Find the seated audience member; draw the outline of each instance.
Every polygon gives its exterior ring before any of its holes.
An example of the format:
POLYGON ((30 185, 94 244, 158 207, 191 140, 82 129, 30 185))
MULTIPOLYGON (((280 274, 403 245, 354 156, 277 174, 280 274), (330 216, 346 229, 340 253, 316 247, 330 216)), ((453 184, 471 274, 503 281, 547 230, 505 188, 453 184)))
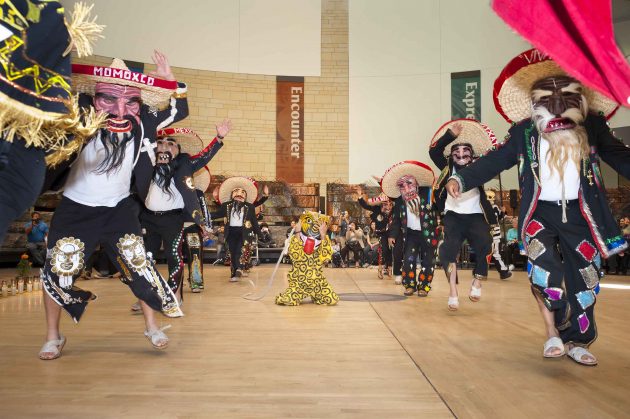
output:
POLYGON ((31 215, 31 221, 24 224, 25 232, 27 236, 27 244, 26 246, 31 256, 34 267, 43 267, 46 256, 46 241, 49 229, 46 223, 41 220, 41 216, 39 212, 33 212, 31 215))
MULTIPOLYGON (((628 270, 628 266, 630 261, 630 253, 626 251, 627 252, 622 252, 610 258, 606 259, 607 269, 607 273, 614 275, 626 275, 628 270)), ((619 222, 620 229, 622 234, 626 240, 630 240, 630 219, 627 217, 622 217, 619 222)))
POLYGON ((342 267, 343 264, 341 254, 340 252, 341 248, 339 241, 337 238, 336 238, 332 240, 332 248, 333 252, 332 259, 332 266, 336 268, 342 267))
POLYGON ((358 269, 359 265, 360 267, 363 250, 365 246, 363 231, 356 228, 356 224, 353 222, 348 223, 348 228, 345 239, 345 245, 340 252, 343 260, 348 260, 348 253, 352 250, 355 265, 358 269))
POLYGON ((378 260, 378 255, 380 240, 376 232, 376 223, 371 221, 369 228, 370 229, 366 229, 367 243, 363 250, 364 263, 364 267, 368 267, 371 265, 377 264, 378 260))
POLYGON ((216 246, 217 262, 221 263, 219 262, 225 257, 224 253, 225 247, 225 235, 224 237, 225 227, 222 225, 213 227, 213 234, 216 236, 215 241, 216 246))
POLYGON ((525 257, 520 254, 520 250, 518 242, 518 217, 512 217, 512 228, 509 229, 506 234, 507 249, 506 253, 506 262, 510 267, 510 265, 514 266, 517 262, 522 261, 524 270, 526 268, 526 264, 525 257))
POLYGON ((261 234, 258 238, 258 246, 262 248, 267 248, 276 247, 271 235, 268 224, 263 222, 260 225, 261 230, 261 234))

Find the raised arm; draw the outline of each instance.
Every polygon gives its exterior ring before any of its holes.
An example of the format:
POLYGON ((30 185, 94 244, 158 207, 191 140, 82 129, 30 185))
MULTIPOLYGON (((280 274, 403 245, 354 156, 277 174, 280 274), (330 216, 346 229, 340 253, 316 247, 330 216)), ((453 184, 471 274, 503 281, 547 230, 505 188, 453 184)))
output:
POLYGON ((627 179, 630 179, 630 148, 614 137, 605 121, 603 117, 591 115, 587 119, 586 126, 591 128, 590 131, 595 133, 596 137, 597 150, 601 158, 616 171, 627 179))
POLYGON ((461 124, 457 123, 453 125, 453 130, 449 129, 430 147, 429 152, 430 157, 436 166, 441 170, 448 165, 448 159, 444 156, 444 152, 447 146, 453 142, 458 136, 461 132, 462 129, 461 124))
POLYGON ((361 196, 358 200, 359 205, 366 210, 373 212, 378 209, 378 205, 369 205, 366 200, 362 197, 361 196))
POLYGON ((210 161, 223 145, 223 140, 233 128, 230 120, 226 119, 216 126, 217 134, 213 141, 200 152, 195 155, 190 157, 190 161, 194 172, 200 169, 209 163, 210 161))
MULTIPOLYGON (((186 96, 187 90, 186 84, 178 82, 178 87, 170 100, 169 105, 166 109, 157 111, 154 115, 157 125, 155 129, 156 131, 181 120, 188 116, 189 112, 187 100, 186 96)), ((155 50, 153 54, 152 59, 156 66, 156 70, 149 73, 152 77, 160 78, 166 80, 176 80, 173 74, 167 58, 163 53, 155 50)))

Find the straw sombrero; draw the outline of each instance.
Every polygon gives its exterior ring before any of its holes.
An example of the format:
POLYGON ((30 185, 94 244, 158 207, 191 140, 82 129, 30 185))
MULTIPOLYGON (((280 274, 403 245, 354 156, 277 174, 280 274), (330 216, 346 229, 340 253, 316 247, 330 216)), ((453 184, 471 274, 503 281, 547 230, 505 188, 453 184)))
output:
POLYGON ((158 138, 163 138, 165 137, 174 138, 177 142, 181 149, 181 153, 185 153, 192 156, 198 154, 204 147, 203 141, 192 129, 186 128, 168 128, 166 129, 158 130, 157 135, 158 138))
MULTIPOLYGON (((509 123, 516 122, 532 117, 531 89, 536 81, 553 76, 569 76, 549 56, 536 49, 531 49, 520 54, 509 62, 495 81, 494 85, 493 96, 495 108, 509 123)), ((616 103, 598 92, 583 85, 583 93, 588 102, 589 110, 600 113, 608 119, 612 116, 618 107, 616 103)))
POLYGON ((398 180, 403 176, 410 175, 414 176, 417 182, 420 187, 432 186, 434 182, 435 178, 433 171, 429 166, 421 162, 415 161, 402 161, 390 167, 383 176, 381 182, 381 187, 384 194, 393 199, 401 196, 400 191, 397 185, 398 180))
POLYGON ((72 87, 76 92, 94 95, 95 84, 99 82, 141 88, 141 100, 151 108, 164 109, 168 106, 171 97, 177 88, 177 82, 174 80, 165 80, 153 77, 137 72, 129 70, 124 61, 118 58, 114 58, 111 65, 107 67, 79 64, 72 64, 72 87))
POLYGON ((195 188, 201 191, 201 192, 205 192, 208 188, 210 184, 211 180, 211 175, 209 170, 206 165, 193 174, 193 181, 195 188))
MULTIPOLYGON (((457 138, 451 145, 455 145, 459 143, 467 143, 471 145, 473 149, 473 154, 478 157, 486 154, 497 147, 498 141, 493 131, 487 126, 473 119, 456 119, 446 123, 440 127, 434 135, 431 141, 432 148, 436 143, 446 132, 450 128, 456 123, 462 123, 462 131, 457 138)), ((450 156, 450 146, 443 151, 445 156, 450 156)))
POLYGON ((227 202, 232 199, 232 191, 236 188, 242 188, 247 192, 247 196, 246 200, 248 203, 252 203, 256 201, 258 194, 258 190, 257 183, 252 178, 241 176, 237 176, 235 177, 231 177, 225 180, 219 187, 219 203, 227 202))

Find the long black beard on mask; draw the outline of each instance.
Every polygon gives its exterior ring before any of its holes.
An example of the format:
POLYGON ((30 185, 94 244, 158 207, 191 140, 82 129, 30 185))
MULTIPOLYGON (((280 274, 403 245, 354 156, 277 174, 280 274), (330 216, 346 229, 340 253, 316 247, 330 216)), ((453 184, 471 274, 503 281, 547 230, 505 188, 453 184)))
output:
POLYGON ((406 201, 407 207, 417 216, 419 216, 420 212, 421 200, 419 196, 416 196, 416 197, 410 200, 406 201))
POLYGON ((100 138, 105 150, 105 158, 97 167, 97 173, 102 174, 115 172, 120 168, 125 157, 126 146, 139 132, 140 127, 135 118, 130 115, 125 115, 123 119, 130 121, 132 126, 131 131, 123 133, 117 133, 109 131, 106 127, 99 130, 100 134, 100 138))
POLYGON ((154 168, 153 179, 156 184, 163 192, 172 197, 172 194, 170 190, 171 183, 175 173, 178 167, 178 163, 177 159, 173 159, 171 152, 165 152, 165 154, 169 155, 170 160, 169 163, 160 163, 156 164, 154 168))
POLYGON ((238 214, 239 213, 245 208, 245 204, 246 203, 235 200, 233 200, 233 204, 232 213, 238 214))

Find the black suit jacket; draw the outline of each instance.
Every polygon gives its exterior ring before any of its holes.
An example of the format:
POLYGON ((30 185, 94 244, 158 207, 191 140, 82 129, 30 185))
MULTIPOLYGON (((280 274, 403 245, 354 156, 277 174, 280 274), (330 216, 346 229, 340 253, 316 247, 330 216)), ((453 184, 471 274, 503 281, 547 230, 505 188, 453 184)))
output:
MULTIPOLYGON (((247 202, 244 203, 243 230, 243 238, 245 242, 253 240, 254 235, 260 235, 261 233, 256 217, 254 205, 247 202)), ((218 210, 210 214, 212 219, 224 218, 225 226, 225 240, 227 240, 230 234, 230 221, 232 214, 232 210, 234 201, 229 201, 221 204, 218 210)))

